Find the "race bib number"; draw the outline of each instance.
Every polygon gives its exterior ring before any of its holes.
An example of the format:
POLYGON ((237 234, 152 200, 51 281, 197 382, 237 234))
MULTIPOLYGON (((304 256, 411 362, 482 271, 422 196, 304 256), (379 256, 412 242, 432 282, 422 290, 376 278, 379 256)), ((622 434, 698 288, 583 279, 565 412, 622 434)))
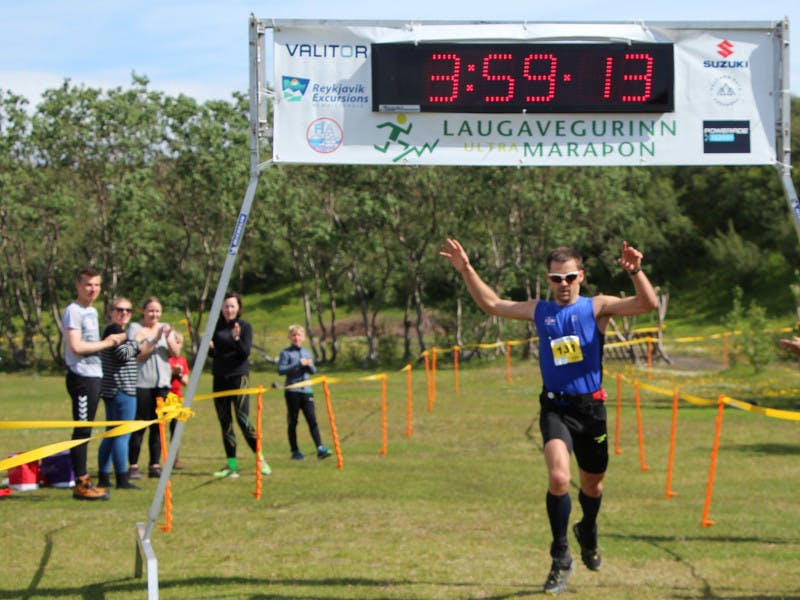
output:
POLYGON ((551 340, 550 343, 554 359, 555 366, 561 366, 582 361, 583 357, 579 339, 578 336, 571 335, 551 340))

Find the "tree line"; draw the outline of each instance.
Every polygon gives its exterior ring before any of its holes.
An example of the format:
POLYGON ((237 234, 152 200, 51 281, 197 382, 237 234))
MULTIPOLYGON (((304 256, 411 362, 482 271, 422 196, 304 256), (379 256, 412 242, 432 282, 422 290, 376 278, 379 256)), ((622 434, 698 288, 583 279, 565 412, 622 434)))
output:
MULTIPOLYGON (((615 264, 623 238, 644 251, 649 276, 663 289, 691 301, 696 311, 721 314, 730 309, 732 290, 737 286, 775 312, 794 309, 790 284, 798 282, 798 239, 777 174, 772 167, 584 168, 298 166, 277 164, 263 171, 230 287, 246 295, 294 283, 319 361, 335 362, 340 352, 338 318, 343 311, 358 314, 364 333, 364 361, 379 361, 386 310, 402 312, 402 356, 415 356, 429 344, 424 335, 433 308, 438 316, 437 331, 451 343, 463 344, 506 335, 514 325, 487 318, 463 298, 463 286, 437 255, 439 243, 449 236, 460 238, 485 280, 505 295, 524 299, 546 293, 544 256, 554 245, 575 245, 585 254, 591 292, 619 293, 629 286, 615 264)), ((196 350, 249 178, 247 97, 236 93, 229 101, 204 102, 151 90, 147 78, 134 74, 129 87, 100 90, 70 83, 46 91, 37 107, 10 90, 0 90, 0 283, 1 369, 62 364, 60 313, 74 295, 74 274, 89 264, 103 275, 104 288, 100 311, 114 294, 137 300, 153 293, 184 315, 196 350)), ((798 136, 793 132, 793 157, 797 157, 798 136)), ((800 102, 792 99, 795 124, 800 102)))

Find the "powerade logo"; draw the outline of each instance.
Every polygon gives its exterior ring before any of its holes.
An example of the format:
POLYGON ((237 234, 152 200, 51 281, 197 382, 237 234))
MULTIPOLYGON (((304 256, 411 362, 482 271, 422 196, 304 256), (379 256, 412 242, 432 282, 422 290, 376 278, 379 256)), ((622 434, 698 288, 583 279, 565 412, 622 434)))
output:
MULTIPOLYGON (((704 68, 723 69, 746 69, 750 66, 748 60, 724 60, 708 59, 703 62, 704 68)), ((724 40, 717 45, 717 52, 723 59, 727 59, 733 55, 735 51, 733 43, 727 40, 724 40)))
POLYGON ((750 126, 749 121, 703 121, 703 141, 704 153, 708 154, 717 153, 750 153, 750 126))
POLYGON ((290 102, 300 102, 309 86, 310 79, 301 78, 292 76, 284 76, 282 78, 282 89, 284 98, 290 102))

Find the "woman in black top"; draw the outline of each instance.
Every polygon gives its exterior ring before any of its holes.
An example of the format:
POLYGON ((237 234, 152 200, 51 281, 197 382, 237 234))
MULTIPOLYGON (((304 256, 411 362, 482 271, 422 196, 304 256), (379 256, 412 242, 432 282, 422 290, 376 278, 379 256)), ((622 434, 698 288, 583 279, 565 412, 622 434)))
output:
MULTIPOLYGON (((213 382, 213 392, 245 389, 249 387, 249 358, 252 342, 252 326, 241 319, 242 305, 240 297, 235 293, 226 293, 211 343, 213 382)), ((234 412, 243 436, 253 452, 256 452, 256 432, 249 415, 249 394, 240 394, 213 398, 222 433, 223 444, 228 464, 214 474, 216 478, 239 477, 236 453, 236 438, 233 422, 234 412)), ((257 457, 262 474, 267 475, 272 472, 262 454, 257 457)))

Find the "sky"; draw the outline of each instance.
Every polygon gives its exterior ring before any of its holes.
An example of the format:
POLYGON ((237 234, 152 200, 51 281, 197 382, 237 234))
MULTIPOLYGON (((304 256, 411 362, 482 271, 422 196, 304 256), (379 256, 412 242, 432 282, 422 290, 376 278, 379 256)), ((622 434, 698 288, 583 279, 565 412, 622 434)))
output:
MULTIPOLYGON (((76 2, 49 0, 0 0, 0 89, 24 96, 35 108, 44 90, 61 86, 66 78, 73 83, 106 90, 130 85, 132 73, 149 78, 151 88, 174 96, 182 93, 200 101, 231 98, 232 92, 248 90, 248 22, 251 14, 261 19, 475 20, 532 22, 661 21, 778 21, 788 16, 791 32, 800 25, 800 3, 795 0, 761 0, 757 2, 732 2, 728 0, 672 0, 668 2, 649 2, 622 0, 572 0, 560 2, 533 0, 405 0, 401 2, 382 2, 378 0, 296 0, 292 1, 202 0, 83 0, 76 2)), ((794 96, 800 96, 800 40, 790 45, 791 62, 790 89, 794 96)))

